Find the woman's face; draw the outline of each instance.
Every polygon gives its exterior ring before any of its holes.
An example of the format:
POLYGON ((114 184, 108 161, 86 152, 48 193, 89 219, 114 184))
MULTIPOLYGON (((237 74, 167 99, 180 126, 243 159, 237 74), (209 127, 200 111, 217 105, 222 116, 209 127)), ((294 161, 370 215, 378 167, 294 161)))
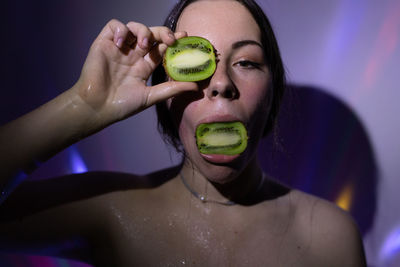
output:
POLYGON ((269 110, 270 73, 265 61, 261 41, 260 29, 247 9, 236 1, 198 1, 185 8, 177 24, 177 31, 186 31, 189 36, 199 36, 208 39, 213 45, 217 52, 218 63, 214 75, 208 80, 199 82, 200 92, 185 93, 169 100, 168 106, 179 129, 179 134, 187 156, 194 165, 196 169, 211 181, 219 183, 225 183, 230 181, 247 166, 256 154, 256 148, 264 129, 269 110), (198 125, 203 122, 215 122, 218 121, 242 121, 246 126, 249 138, 247 150, 237 157, 219 155, 211 156, 201 155, 196 146, 195 132, 198 125))

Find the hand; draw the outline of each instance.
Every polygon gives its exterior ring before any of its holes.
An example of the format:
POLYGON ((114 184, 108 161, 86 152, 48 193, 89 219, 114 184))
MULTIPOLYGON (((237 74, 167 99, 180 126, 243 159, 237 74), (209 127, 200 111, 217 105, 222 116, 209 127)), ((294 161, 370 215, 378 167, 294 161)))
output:
POLYGON ((146 82, 154 70, 161 61, 168 45, 172 45, 176 39, 186 36, 185 32, 174 33, 166 27, 147 27, 141 23, 130 22, 126 25, 116 20, 111 20, 103 29, 91 47, 79 80, 75 89, 80 98, 95 112, 100 121, 100 127, 104 127, 109 124, 135 114, 156 103, 167 99, 184 91, 197 90, 197 83, 169 81, 155 86, 147 86, 146 82))

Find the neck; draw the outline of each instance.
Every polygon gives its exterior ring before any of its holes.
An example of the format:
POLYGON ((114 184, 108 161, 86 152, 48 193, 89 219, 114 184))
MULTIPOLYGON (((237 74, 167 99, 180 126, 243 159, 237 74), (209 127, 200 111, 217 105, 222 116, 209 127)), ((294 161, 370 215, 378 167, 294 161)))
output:
POLYGON ((181 172, 181 177, 185 185, 192 195, 204 202, 212 202, 227 205, 244 202, 257 192, 263 184, 263 176, 262 171, 255 157, 249 163, 245 169, 239 172, 231 168, 223 166, 218 166, 212 169, 210 172, 215 172, 214 177, 207 177, 200 172, 192 163, 189 159, 185 159, 181 172))

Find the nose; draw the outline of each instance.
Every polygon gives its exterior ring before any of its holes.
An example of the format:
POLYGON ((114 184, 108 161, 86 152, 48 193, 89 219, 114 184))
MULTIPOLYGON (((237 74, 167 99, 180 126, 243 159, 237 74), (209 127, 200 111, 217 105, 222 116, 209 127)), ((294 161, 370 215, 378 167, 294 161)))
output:
POLYGON ((214 99, 220 97, 231 100, 238 98, 239 94, 237 89, 234 83, 231 78, 229 71, 226 67, 219 63, 215 72, 211 78, 208 85, 206 90, 207 90, 206 94, 209 99, 214 99))

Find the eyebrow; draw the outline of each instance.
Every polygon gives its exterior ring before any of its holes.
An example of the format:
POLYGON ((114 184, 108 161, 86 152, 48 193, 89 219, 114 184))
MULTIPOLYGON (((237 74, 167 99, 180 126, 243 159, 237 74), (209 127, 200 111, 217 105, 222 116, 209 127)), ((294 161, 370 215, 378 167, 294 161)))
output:
POLYGON ((243 40, 236 42, 232 44, 232 49, 238 49, 244 46, 249 45, 254 45, 259 46, 262 50, 263 48, 263 47, 259 42, 252 40, 243 40))

